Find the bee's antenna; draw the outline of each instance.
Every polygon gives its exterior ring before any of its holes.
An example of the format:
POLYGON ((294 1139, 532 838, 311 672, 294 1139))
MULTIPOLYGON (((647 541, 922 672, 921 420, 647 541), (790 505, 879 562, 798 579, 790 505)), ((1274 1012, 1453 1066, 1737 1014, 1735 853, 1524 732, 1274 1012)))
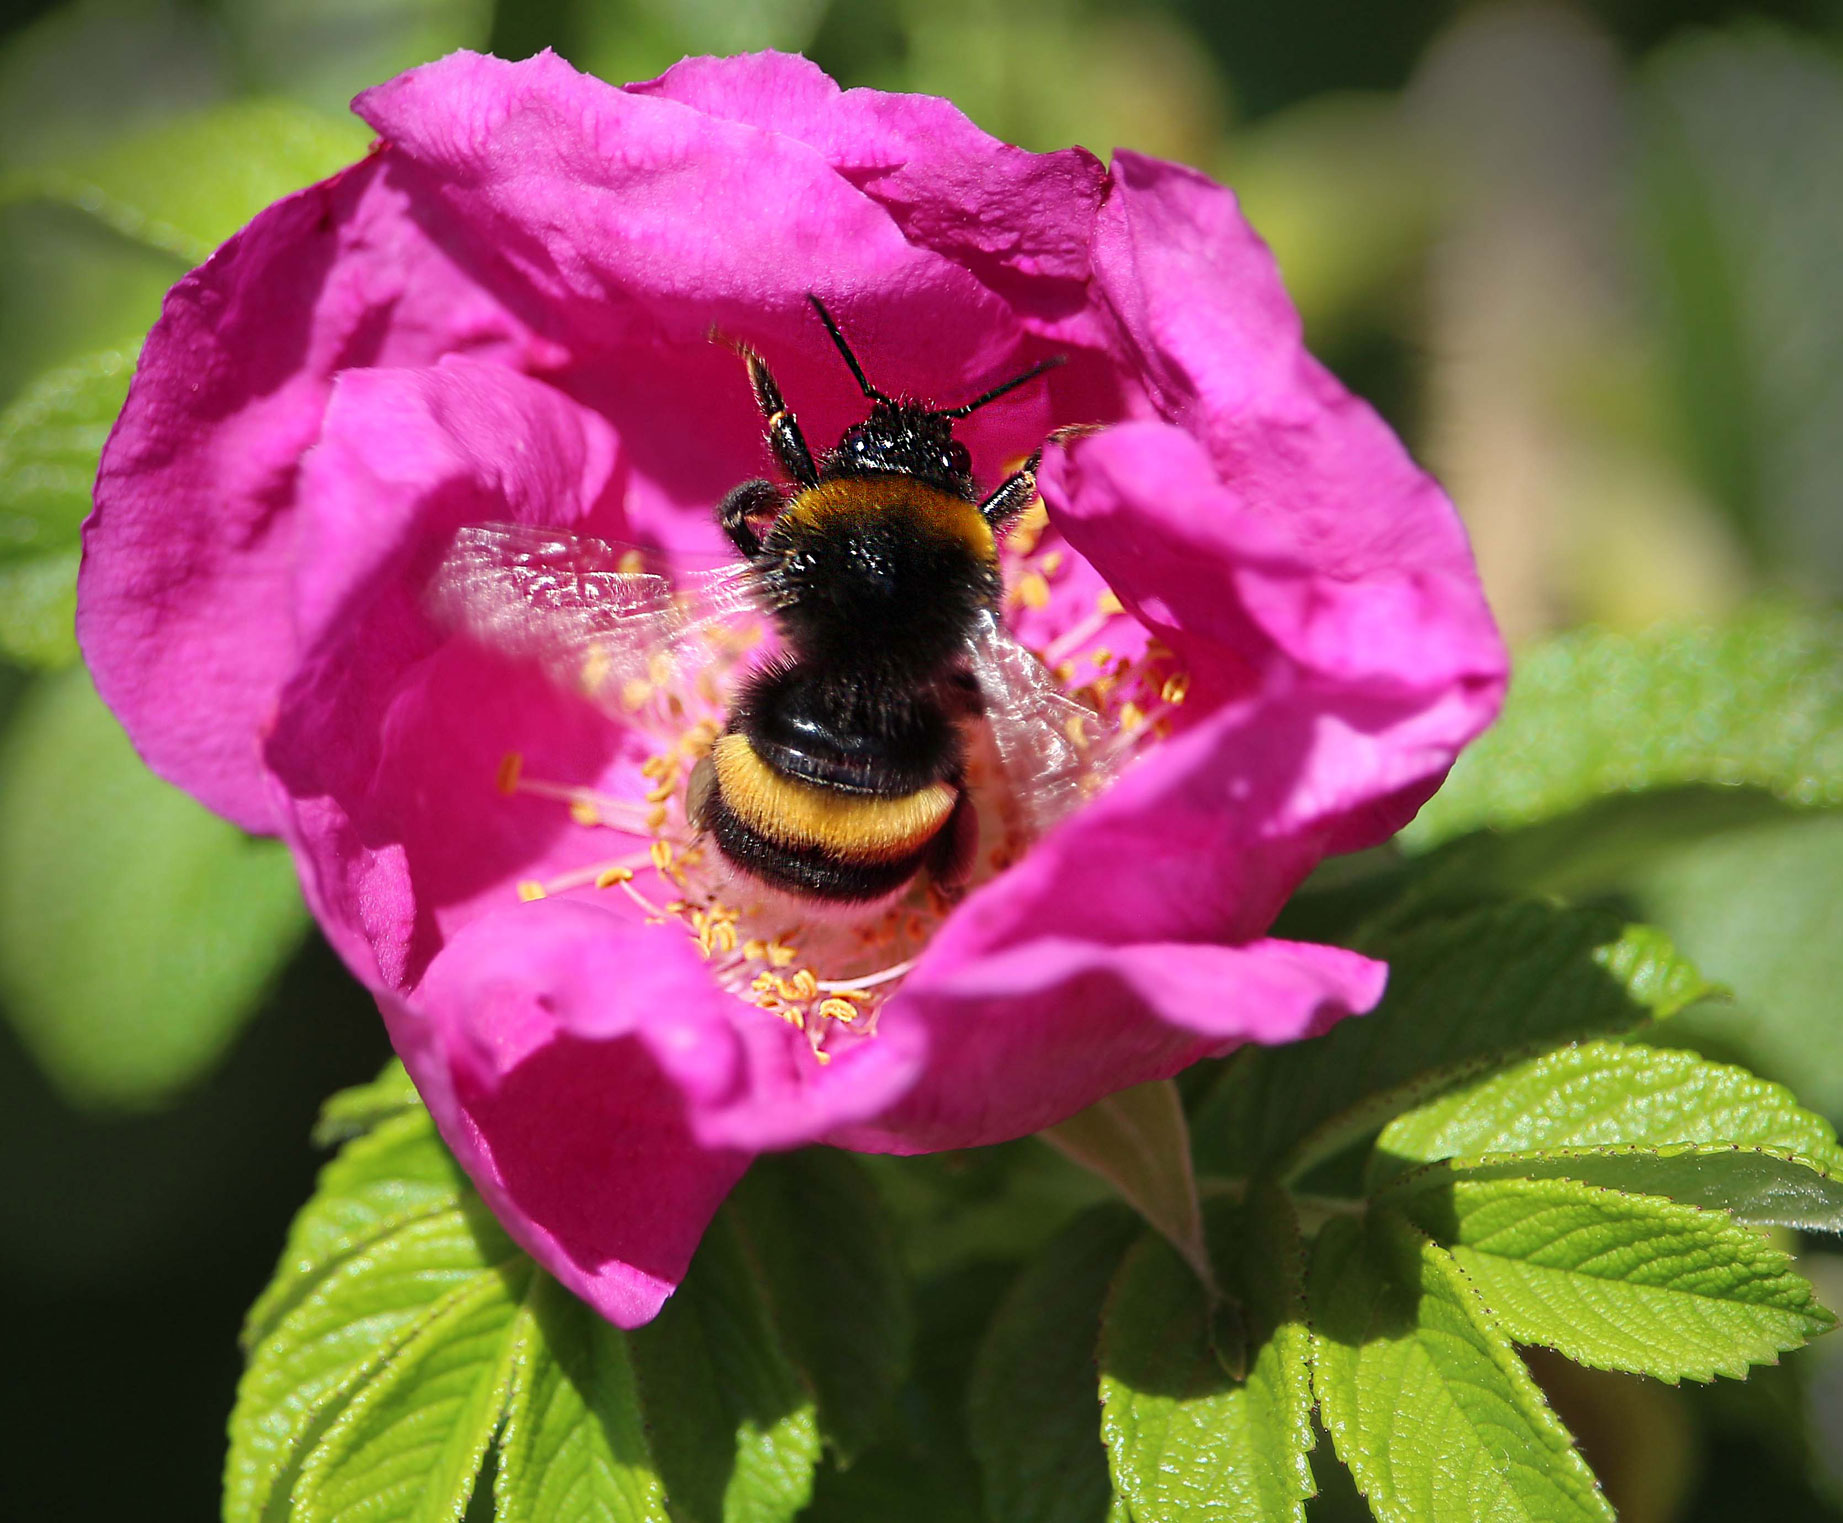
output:
POLYGON ((825 325, 833 341, 858 383, 864 395, 871 400, 888 403, 892 400, 871 384, 842 334, 837 324, 819 297, 809 291, 808 299, 825 325))
POLYGON ((956 408, 940 410, 934 415, 950 419, 961 419, 1049 370, 1066 362, 1066 356, 1057 355, 1046 359, 984 393, 975 399, 956 408))

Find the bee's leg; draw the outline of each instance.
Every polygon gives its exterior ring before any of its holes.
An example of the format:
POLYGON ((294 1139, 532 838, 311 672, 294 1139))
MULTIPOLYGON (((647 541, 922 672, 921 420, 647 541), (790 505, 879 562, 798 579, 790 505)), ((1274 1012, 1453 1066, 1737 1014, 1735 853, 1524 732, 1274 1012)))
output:
POLYGON ((1060 443, 1098 431, 1098 426, 1082 424, 1063 427, 1051 433, 1044 446, 1033 452, 1021 469, 1001 483, 980 506, 980 512, 994 530, 998 530, 1025 510, 1037 495, 1037 473, 1041 465, 1043 450, 1049 442, 1060 443))
POLYGON ((811 486, 817 482, 817 472, 809 450, 793 413, 786 405, 766 363, 759 354, 747 346, 738 344, 736 349, 744 361, 756 400, 765 420, 768 441, 777 461, 793 482, 800 486, 811 486))
POLYGON ((771 518, 784 505, 780 489, 772 481, 757 479, 742 483, 730 491, 718 505, 716 516, 721 529, 743 555, 752 559, 761 552, 761 538, 753 521, 771 518))
POLYGON ((1042 457, 1040 449, 1032 455, 1023 467, 1000 484, 979 506, 980 513, 995 531, 1001 529, 1025 510, 1037 496, 1036 473, 1042 457))

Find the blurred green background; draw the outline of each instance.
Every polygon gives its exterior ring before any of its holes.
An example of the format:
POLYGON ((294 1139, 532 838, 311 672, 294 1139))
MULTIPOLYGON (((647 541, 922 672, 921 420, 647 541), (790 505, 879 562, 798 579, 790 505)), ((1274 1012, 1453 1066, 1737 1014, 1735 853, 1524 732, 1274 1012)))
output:
MULTIPOLYGON (((1316 351, 1395 423, 1462 506, 1500 619, 1519 648, 1568 627, 1711 619, 1761 599, 1833 605, 1843 593, 1843 0, 1600 0, 1597 4, 1202 0, 502 0, 17 0, 0 14, 0 1008, 0 1291, 9 1336, 0 1400, 0 1518, 211 1517, 242 1316, 317 1165, 306 1138, 319 1099, 372 1073, 387 1051, 373 1010, 306 926, 287 863, 145 775, 77 668, 68 626, 76 536, 96 452, 163 290, 264 203, 362 153, 367 135, 342 110, 356 89, 457 46, 521 57, 546 45, 613 81, 653 75, 684 53, 776 46, 805 51, 845 83, 947 94, 989 130, 1031 147, 1128 145, 1196 164, 1230 183, 1278 255, 1316 351)), ((1745 825, 1656 853, 1620 890, 1736 996, 1685 1018, 1684 1039, 1791 1083, 1809 1104, 1843 1120, 1843 819, 1823 814, 1745 825)), ((1843 1361, 1829 1340, 1744 1384, 1685 1391, 1544 1362, 1538 1370, 1629 1519, 1843 1518, 1843 1361)), ((1805 1266, 1833 1308, 1843 1302, 1843 1257, 1812 1247, 1805 1266)), ((1345 1516, 1351 1499, 1327 1495, 1314 1515, 1345 1516)))

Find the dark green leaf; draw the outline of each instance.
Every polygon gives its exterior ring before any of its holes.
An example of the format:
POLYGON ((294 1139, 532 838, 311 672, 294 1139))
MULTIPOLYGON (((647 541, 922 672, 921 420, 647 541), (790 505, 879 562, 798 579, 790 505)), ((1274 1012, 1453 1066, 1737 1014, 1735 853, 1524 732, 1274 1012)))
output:
POLYGON ((1312 1441, 1309 1347, 1301 1290, 1302 1249, 1291 1207, 1280 1191, 1260 1190, 1245 1203, 1211 1202, 1207 1225, 1217 1277, 1232 1302, 1215 1303, 1187 1264, 1164 1239, 1147 1237, 1126 1257, 1108 1300, 1100 1341, 1103 1430, 1114 1481, 1136 1523, 1174 1523, 1203 1516, 1302 1521, 1304 1501, 1314 1490, 1308 1456, 1312 1441))
POLYGON ((894 1235, 873 1185, 852 1157, 830 1149, 815 1148, 759 1158, 732 1197, 728 1209, 739 1228, 790 1356, 803 1371, 816 1399, 821 1430, 847 1462, 878 1436, 907 1367, 914 1326, 907 1281, 899 1261, 894 1235))
POLYGON ((307 926, 288 851, 277 842, 253 841, 150 774, 92 691, 86 673, 74 669, 40 681, 17 711, 0 750, 0 992, 25 1044, 68 1096, 87 1105, 142 1106, 159 1103, 192 1081, 217 1060, 307 926))
POLYGON ((780 1339, 757 1271, 750 1262, 733 1219, 721 1214, 707 1231, 684 1282, 655 1321, 629 1337, 652 1434, 655 1458, 673 1507, 693 1523, 773 1523, 792 1518, 809 1499, 821 1445, 814 1401, 780 1339))
POLYGON ((1723 1215, 1651 1196, 1625 1194, 1559 1178, 1478 1180, 1435 1168, 1416 1175, 1389 1199, 1449 1250, 1504 1331, 1516 1341, 1550 1346, 1579 1364, 1646 1374, 1668 1381, 1745 1375, 1750 1364, 1769 1362, 1834 1325, 1834 1318, 1817 1305, 1810 1286, 1790 1270, 1790 1259, 1723 1215))
POLYGON ((1205 1277, 1209 1276, 1188 1128, 1178 1088, 1170 1079, 1143 1084, 1109 1095, 1069 1119, 1038 1134, 1066 1156, 1107 1181, 1205 1277))
POLYGON ((1315 1391, 1338 1457, 1349 1467, 1381 1523, 1473 1523, 1478 1518, 1535 1523, 1611 1523, 1612 1513, 1566 1431, 1450 1256, 1398 1216, 1384 1210, 1366 1222, 1336 1219, 1320 1233, 1309 1274, 1315 1391))
POLYGON ((604 1523, 669 1523, 663 1493, 652 1459, 625 1337, 548 1278, 536 1278, 514 1337, 512 1388, 496 1481, 497 1523, 548 1523, 562 1519, 592 1519, 604 1523))
POLYGON ((1275 1049, 1243 1049, 1193 1121, 1199 1167, 1206 1173, 1249 1174, 1277 1164, 1294 1175, 1440 1090, 1531 1047, 1579 1036, 1627 1030, 1650 1018, 1668 1015, 1707 992, 1707 986, 1658 933, 1594 912, 1522 904, 1497 907, 1399 932, 1362 949, 1390 962, 1389 990, 1377 1013, 1341 1023, 1324 1037, 1275 1049))
POLYGON ((980 1464, 992 1516, 1004 1523, 1104 1523, 1114 1497, 1100 1437, 1096 1350, 1103 1304, 1119 1262, 1143 1228, 1131 1212, 1109 1203, 1087 1211, 1046 1246, 1016 1279, 988 1328, 975 1363, 968 1392, 968 1415, 973 1450, 980 1464))

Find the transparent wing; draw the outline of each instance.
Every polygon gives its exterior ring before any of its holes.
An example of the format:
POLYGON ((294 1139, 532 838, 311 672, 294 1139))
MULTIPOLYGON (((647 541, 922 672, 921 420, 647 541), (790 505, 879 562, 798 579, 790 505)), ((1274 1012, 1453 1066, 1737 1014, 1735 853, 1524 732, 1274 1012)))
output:
POLYGON ((969 665, 979 688, 1000 764, 1035 834, 1047 831, 1097 790, 1116 770, 1119 758, 1104 721, 1093 711, 1064 694, 1036 656, 1011 636, 994 613, 985 615, 969 647, 969 665))
POLYGON ((638 552, 560 530, 513 524, 486 524, 461 528, 430 583, 427 603, 433 616, 445 626, 505 655, 537 664, 555 682, 612 710, 639 708, 650 693, 691 679, 711 665, 726 628, 744 615, 759 615, 752 570, 743 563, 671 578, 638 568, 638 552))

